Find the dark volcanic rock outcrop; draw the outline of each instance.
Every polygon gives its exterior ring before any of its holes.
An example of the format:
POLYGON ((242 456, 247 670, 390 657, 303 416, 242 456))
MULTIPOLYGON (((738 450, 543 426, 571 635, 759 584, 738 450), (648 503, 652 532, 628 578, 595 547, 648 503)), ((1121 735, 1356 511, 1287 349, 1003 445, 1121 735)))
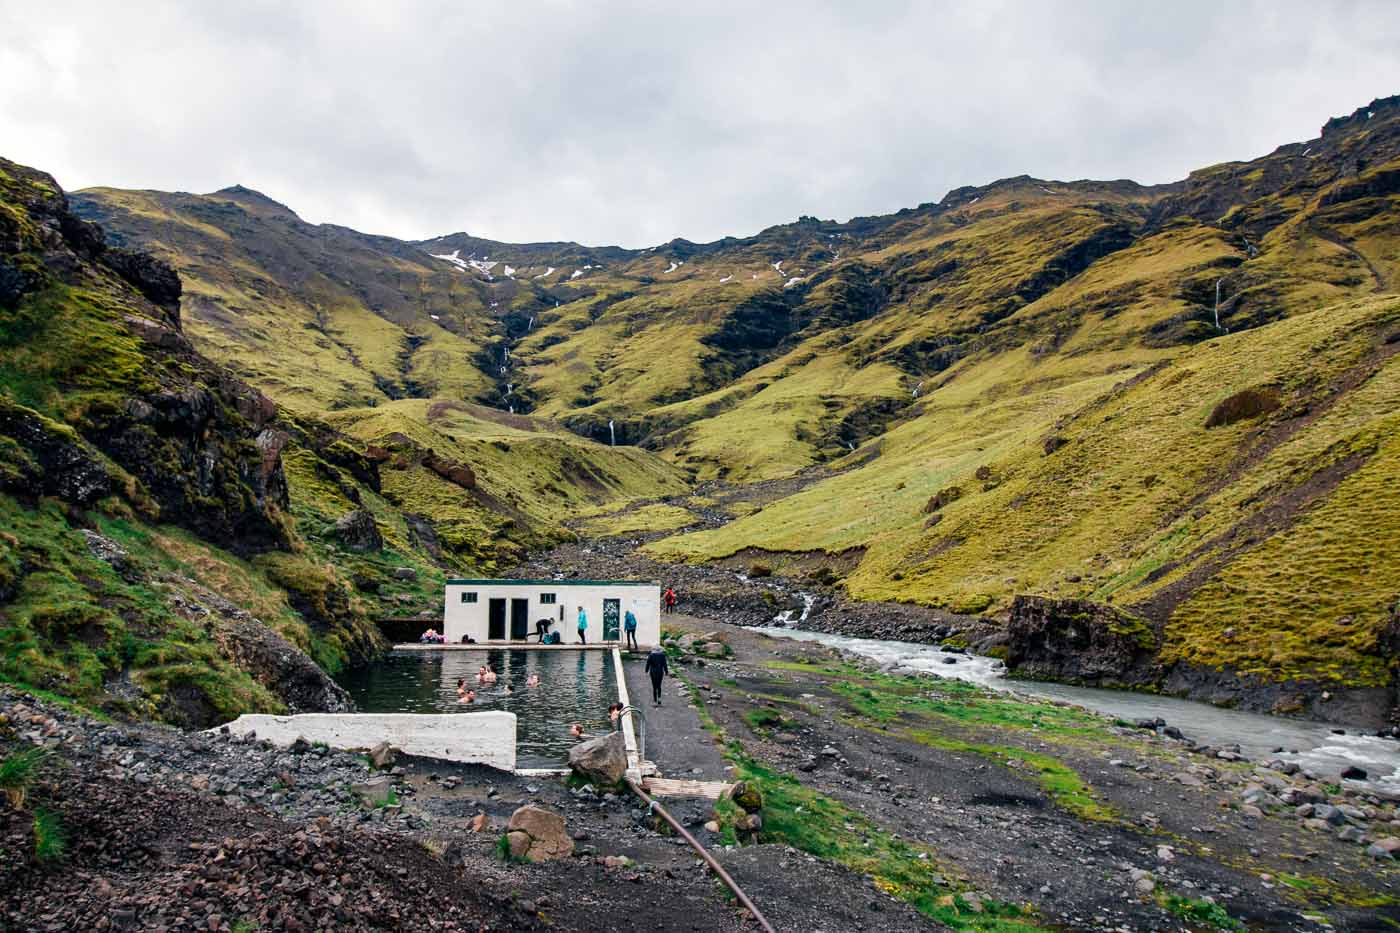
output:
POLYGON ((1132 686, 1154 681, 1153 660, 1159 643, 1148 623, 1111 606, 1086 600, 1063 600, 1034 596, 1018 596, 1012 604, 1007 633, 1007 667, 1016 674, 1035 678, 1105 686, 1132 686))

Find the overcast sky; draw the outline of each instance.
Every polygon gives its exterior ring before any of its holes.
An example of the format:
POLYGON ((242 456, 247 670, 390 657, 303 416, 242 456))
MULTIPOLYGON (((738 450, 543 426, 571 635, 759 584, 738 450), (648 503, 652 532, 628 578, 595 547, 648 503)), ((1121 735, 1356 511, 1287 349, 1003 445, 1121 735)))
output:
POLYGON ((1129 177, 1146 183, 1174 180, 1203 165, 1264 154, 1280 143, 1312 138, 1326 118, 1400 91, 1400 2, 1174 2, 1169 4, 1036 2, 762 4, 578 2, 184 2, 0 0, 0 155, 50 171, 69 190, 93 185, 207 191, 242 182, 288 204, 305 218, 411 239, 462 230, 507 241, 565 239, 639 247, 682 236, 695 240, 745 234, 807 214, 842 219, 935 201, 951 188, 1024 173, 1056 179, 1129 177))

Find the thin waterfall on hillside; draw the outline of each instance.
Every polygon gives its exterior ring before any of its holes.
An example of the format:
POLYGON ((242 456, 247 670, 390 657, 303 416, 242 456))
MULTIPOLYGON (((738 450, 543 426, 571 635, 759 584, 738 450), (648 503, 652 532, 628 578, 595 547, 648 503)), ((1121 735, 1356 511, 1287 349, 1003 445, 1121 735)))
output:
POLYGON ((1222 282, 1224 277, 1220 277, 1215 284, 1215 299, 1213 312, 1214 316, 1214 322, 1216 329, 1222 333, 1228 333, 1227 329, 1221 326, 1219 316, 1219 308, 1222 282))
POLYGON ((527 322, 527 333, 531 331, 533 326, 534 316, 531 316, 527 322))
POLYGON ((610 436, 610 446, 616 446, 614 422, 613 420, 609 420, 608 425, 610 436))
POLYGON ((913 398, 917 398, 920 392, 923 385, 923 381, 921 379, 913 389, 911 394, 913 398))

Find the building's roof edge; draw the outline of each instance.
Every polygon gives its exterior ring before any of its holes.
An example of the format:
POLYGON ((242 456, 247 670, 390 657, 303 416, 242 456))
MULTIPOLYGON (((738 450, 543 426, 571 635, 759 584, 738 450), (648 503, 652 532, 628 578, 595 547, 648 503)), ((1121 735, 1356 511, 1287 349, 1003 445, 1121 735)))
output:
POLYGON ((552 586, 585 585, 628 586, 660 586, 660 582, 653 580, 601 580, 579 579, 520 579, 498 578, 496 579, 447 579, 444 585, 529 585, 552 586))

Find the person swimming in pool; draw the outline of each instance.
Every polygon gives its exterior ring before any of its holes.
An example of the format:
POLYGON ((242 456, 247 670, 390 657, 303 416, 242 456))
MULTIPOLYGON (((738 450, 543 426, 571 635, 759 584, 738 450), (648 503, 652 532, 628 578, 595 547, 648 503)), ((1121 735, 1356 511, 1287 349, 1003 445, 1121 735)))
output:
POLYGON ((538 674, 534 673, 527 678, 526 685, 529 688, 534 688, 540 686, 541 680, 538 674))
POLYGON ((459 697, 459 703, 468 704, 474 703, 476 700, 476 691, 469 689, 459 697))

